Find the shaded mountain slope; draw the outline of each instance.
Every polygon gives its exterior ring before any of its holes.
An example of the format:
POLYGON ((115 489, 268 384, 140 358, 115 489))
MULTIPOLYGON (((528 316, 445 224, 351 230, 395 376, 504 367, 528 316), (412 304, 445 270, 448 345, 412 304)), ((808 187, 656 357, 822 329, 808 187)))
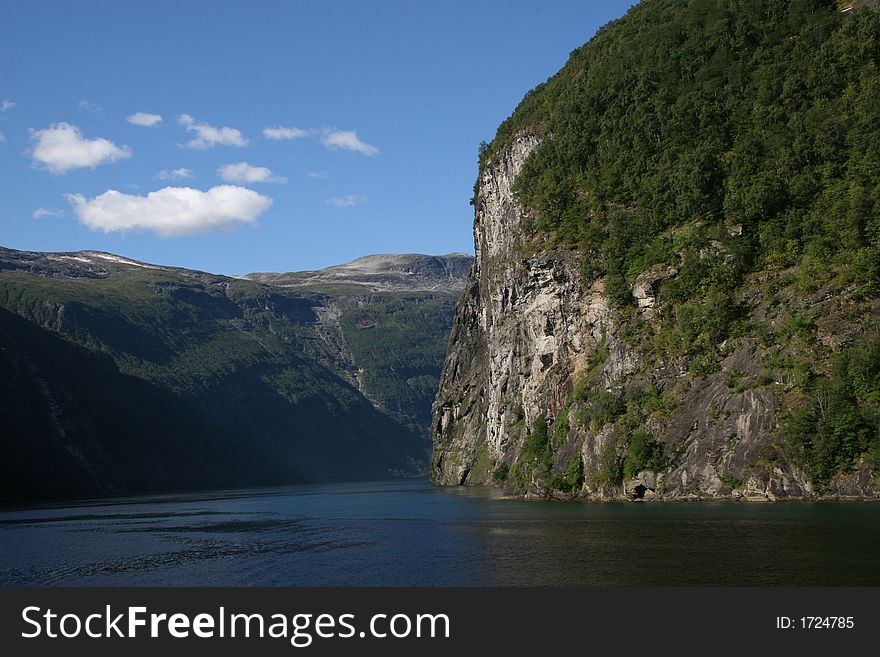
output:
POLYGON ((438 291, 377 292, 357 286, 341 291, 282 288, 254 281, 138 262, 110 254, 83 252, 66 254, 32 253, 0 248, 0 307, 3 311, 2 444, 5 449, 3 499, 23 499, 287 482, 371 479, 419 473, 425 468, 429 411, 443 355, 456 292, 438 291))

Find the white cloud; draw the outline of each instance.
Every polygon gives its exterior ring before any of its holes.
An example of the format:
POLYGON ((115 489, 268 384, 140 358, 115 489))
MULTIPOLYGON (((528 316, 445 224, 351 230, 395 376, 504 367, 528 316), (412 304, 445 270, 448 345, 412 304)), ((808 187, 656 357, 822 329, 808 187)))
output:
POLYGON ((16 103, 8 99, 4 99, 0 105, 0 112, 5 112, 15 107, 16 103))
POLYGON ((90 112, 92 113, 99 114, 103 112, 103 108, 97 104, 92 102, 88 100, 81 100, 76 104, 77 109, 90 112))
POLYGON ((91 229, 106 232, 123 232, 133 230, 150 230, 165 237, 229 229, 245 224, 251 224, 272 205, 272 199, 240 186, 220 185, 206 191, 185 187, 166 187, 143 196, 125 194, 115 190, 110 190, 92 199, 86 199, 82 194, 70 194, 66 196, 80 221, 91 229))
POLYGON ((64 210, 50 210, 42 207, 35 210, 32 214, 32 218, 55 217, 64 217, 64 210))
POLYGON ((376 155, 380 150, 376 147, 360 140, 357 136, 356 131, 349 131, 331 130, 325 132, 320 142, 326 147, 333 150, 342 149, 356 151, 368 156, 376 155))
POLYGON ((178 118, 178 122, 188 130, 196 134, 195 138, 186 143, 187 147, 198 149, 206 149, 218 145, 223 145, 241 147, 247 146, 248 140, 244 138, 239 130, 229 127, 217 127, 204 123, 196 123, 189 114, 181 114, 178 118))
POLYGON ((4 143, 6 142, 6 138, 4 134, 1 131, 0 134, 0 143, 4 143))
POLYGON ((327 176, 326 172, 322 171, 312 171, 307 174, 307 177, 312 178, 319 179, 323 179, 327 177, 327 176))
POLYGON ((218 175, 224 180, 232 182, 251 183, 286 183, 288 178, 284 177, 274 176, 269 168, 253 166, 244 161, 239 163, 228 164, 218 168, 218 175))
POLYGON ((291 140, 303 137, 307 135, 307 131, 294 127, 286 127, 276 126, 263 129, 262 133, 266 138, 274 140, 291 140))
POLYGON ((31 136, 36 142, 31 154, 35 162, 43 165, 53 173, 62 174, 73 168, 89 167, 94 168, 101 164, 131 157, 131 149, 127 146, 118 147, 112 142, 104 138, 88 139, 84 138, 78 127, 65 123, 58 123, 37 131, 31 131, 31 136))
POLYGON ((179 168, 171 170, 161 170, 158 175, 158 178, 162 180, 173 180, 189 178, 193 176, 193 170, 186 168, 179 168))
POLYGON ((161 122, 162 116, 157 114, 142 112, 137 112, 127 117, 127 122, 131 124, 146 127, 151 127, 161 122))
POLYGON ((352 207, 366 201, 367 197, 364 195, 358 195, 350 194, 342 197, 332 197, 326 200, 327 204, 332 205, 338 208, 352 207))

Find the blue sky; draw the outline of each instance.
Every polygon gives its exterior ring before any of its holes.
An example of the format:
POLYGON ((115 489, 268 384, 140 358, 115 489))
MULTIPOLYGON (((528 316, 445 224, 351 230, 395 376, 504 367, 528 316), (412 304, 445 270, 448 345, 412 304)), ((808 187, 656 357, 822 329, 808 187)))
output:
POLYGON ((560 68, 572 50, 634 3, 627 1, 340 2, 154 0, 150 2, 2 0, 0 47, 0 244, 11 248, 60 251, 97 249, 143 260, 228 274, 320 268, 377 252, 441 253, 473 250, 471 196, 479 141, 489 139, 527 91, 560 68))

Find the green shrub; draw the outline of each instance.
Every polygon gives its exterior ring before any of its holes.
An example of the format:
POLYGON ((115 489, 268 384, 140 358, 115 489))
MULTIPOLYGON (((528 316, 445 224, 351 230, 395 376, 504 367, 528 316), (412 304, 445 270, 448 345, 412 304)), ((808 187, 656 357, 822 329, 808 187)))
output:
POLYGON ((492 474, 493 483, 497 486, 503 485, 507 481, 510 471, 509 466, 505 463, 500 463, 495 469, 492 474))
POLYGON ((597 469, 589 476, 589 482, 593 488, 597 488, 620 485, 623 480, 623 473, 622 464, 617 452, 617 446, 614 440, 609 440, 600 451, 598 457, 597 469))
POLYGON ((660 471, 666 467, 663 446, 647 433, 636 433, 630 438, 623 466, 623 479, 632 479, 639 471, 646 470, 660 471))
POLYGON ((880 335, 872 335, 862 339, 834 359, 831 375, 814 377, 804 387, 804 400, 783 421, 783 437, 787 456, 807 471, 816 490, 823 491, 836 474, 850 468, 857 457, 863 454, 875 454, 880 446, 880 335))
POLYGON ((565 493, 570 493, 578 491, 584 483, 584 475, 583 464, 579 454, 574 454, 570 460, 565 475, 556 477, 554 479, 553 487, 565 493))

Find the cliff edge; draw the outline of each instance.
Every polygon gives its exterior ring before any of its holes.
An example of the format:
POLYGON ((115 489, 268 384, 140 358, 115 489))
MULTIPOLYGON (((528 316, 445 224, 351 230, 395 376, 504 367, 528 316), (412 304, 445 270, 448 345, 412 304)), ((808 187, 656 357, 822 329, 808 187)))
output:
POLYGON ((474 199, 476 260, 455 314, 449 349, 433 411, 432 482, 443 485, 495 485, 512 495, 606 499, 696 499, 875 498, 880 496, 880 225, 876 178, 860 167, 880 165, 880 138, 864 121, 877 115, 879 16, 869 8, 841 13, 833 3, 773 4, 763 14, 738 15, 722 3, 655 2, 639 5, 576 52, 558 74, 530 93, 482 152, 474 199), (828 73, 808 77, 820 58, 828 73), (833 124, 838 133, 829 143, 826 131, 833 124))

